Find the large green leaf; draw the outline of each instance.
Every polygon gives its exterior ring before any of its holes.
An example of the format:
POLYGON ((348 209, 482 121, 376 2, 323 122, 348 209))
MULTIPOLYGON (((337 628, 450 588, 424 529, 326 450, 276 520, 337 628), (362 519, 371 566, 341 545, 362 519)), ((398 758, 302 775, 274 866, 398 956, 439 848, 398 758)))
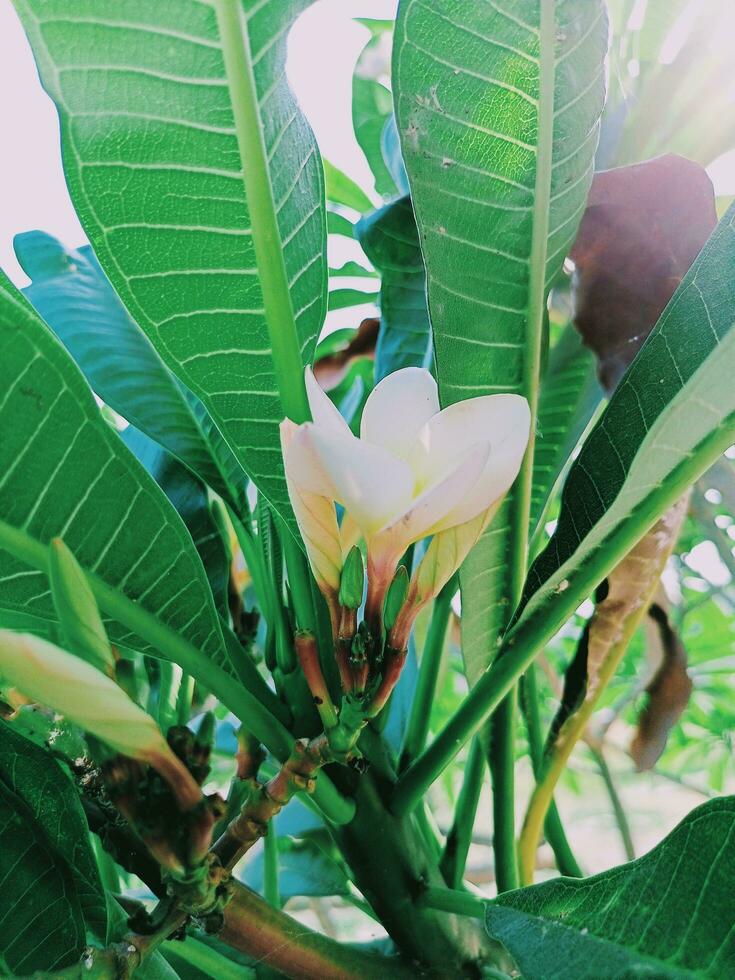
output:
POLYGON ((74 962, 81 954, 86 942, 83 915, 72 872, 50 845, 27 805, 0 780, 0 973, 11 976, 21 976, 43 970, 49 972, 74 962))
POLYGON ((426 278, 414 215, 409 197, 404 197, 363 218, 356 227, 356 234, 367 256, 381 274, 380 304, 381 322, 375 356, 375 381, 379 381, 391 372, 407 366, 427 367, 431 358, 431 337, 426 300, 426 278))
MULTIPOLYGON (((55 536, 62 537, 83 566, 154 614, 210 657, 222 656, 223 641, 207 580, 186 528, 171 505, 100 414, 89 386, 61 344, 7 279, 0 279, 0 432, 0 519, 22 532, 29 541, 46 543, 55 536)), ((0 555, 0 602, 3 606, 52 620, 56 618, 46 576, 3 551, 0 555)), ((111 624, 111 635, 118 643, 140 648, 141 641, 119 625, 111 624)))
POLYGON ((326 308, 326 229, 322 167, 312 134, 289 89, 285 74, 286 40, 291 23, 311 1, 243 0, 244 17, 220 36, 218 14, 227 19, 231 0, 211 4, 192 0, 122 0, 112 5, 106 0, 17 0, 17 7, 34 50, 43 83, 59 109, 65 170, 73 202, 104 270, 130 312, 172 370, 202 399, 216 424, 248 472, 281 515, 290 516, 280 452, 278 424, 284 413, 279 399, 266 316, 294 322, 303 361, 310 361, 326 308), (258 264, 251 228, 255 214, 272 224, 283 248, 283 264, 258 264), (244 59, 254 74, 257 102, 254 119, 245 119, 242 98, 248 80, 239 75, 230 86, 225 55, 244 59), (245 192, 241 144, 249 155, 246 164, 267 169, 260 188, 245 192), (278 301, 264 304, 264 292, 278 301))
POLYGON ((78 795, 70 779, 51 755, 17 732, 7 723, 0 721, 0 781, 23 801, 32 814, 36 827, 40 830, 59 861, 66 864, 74 877, 75 887, 86 924, 103 944, 107 939, 107 913, 105 896, 89 835, 89 829, 80 804, 78 795))
POLYGON ((130 317, 104 275, 88 245, 75 250, 66 249, 58 240, 43 232, 35 231, 15 236, 14 246, 20 265, 33 282, 23 292, 65 345, 83 371, 93 389, 105 403, 166 448, 221 495, 237 502, 242 491, 244 475, 198 399, 185 389, 164 364, 150 342, 130 317))
POLYGON ((735 871, 735 798, 728 797, 703 804, 692 812, 670 835, 648 854, 638 860, 587 879, 562 879, 507 893, 486 907, 486 925, 490 935, 505 945, 525 980, 620 980, 635 976, 674 980, 699 977, 721 980, 735 976, 735 894, 732 887, 735 871))
POLYGON ((622 379, 601 418, 585 442, 570 471, 563 491, 559 521, 550 543, 531 568, 523 597, 525 605, 516 629, 525 628, 531 619, 548 616, 550 604, 560 608, 586 595, 695 479, 735 440, 735 388, 732 377, 735 349, 735 206, 724 217, 677 290, 642 349, 622 379))
MULTIPOLYGON (((495 392, 516 391, 528 397, 535 420, 547 291, 573 242, 589 188, 604 96, 604 62, 608 29, 602 0, 518 0, 514 3, 467 3, 462 0, 403 0, 399 9, 394 54, 394 81, 398 125, 427 271, 429 304, 442 403, 495 392)), ((463 567, 463 647, 469 671, 474 674, 486 665, 517 600, 527 539, 531 481, 532 445, 515 490, 463 567)))

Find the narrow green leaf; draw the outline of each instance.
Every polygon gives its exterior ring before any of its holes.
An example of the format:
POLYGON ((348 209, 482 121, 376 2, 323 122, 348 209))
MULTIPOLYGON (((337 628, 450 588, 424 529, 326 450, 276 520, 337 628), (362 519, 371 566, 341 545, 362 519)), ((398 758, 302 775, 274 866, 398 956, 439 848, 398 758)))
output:
POLYGON ((163 446, 220 494, 236 503, 242 495, 245 475, 199 401, 185 389, 164 364, 153 346, 125 310, 88 245, 72 251, 46 233, 35 231, 15 236, 14 246, 20 265, 33 282, 23 292, 69 351, 100 398, 121 415, 163 446))
POLYGON ((77 894, 87 925, 103 943, 107 941, 107 913, 105 896, 89 835, 89 829, 79 801, 79 796, 69 777, 50 753, 16 732, 12 726, 0 721, 0 782, 21 799, 31 812, 35 825, 42 830, 48 845, 54 850, 57 860, 66 864, 73 874, 77 894))
POLYGON ((354 237, 354 227, 351 221, 343 215, 330 209, 327 213, 327 227, 329 234, 334 234, 341 235, 350 239, 354 237))
POLYGON ((72 553, 62 540, 57 538, 52 541, 50 550, 49 577, 53 601, 65 642, 64 647, 89 662, 105 673, 109 673, 114 663, 111 647, 94 598, 84 573, 72 553))
MULTIPOLYGON (((43 83, 60 112, 64 164, 72 198, 101 265, 132 316, 154 344, 165 362, 202 401, 243 466, 282 516, 292 521, 281 461, 278 424, 290 407, 280 402, 277 380, 283 358, 274 344, 288 333, 288 348, 295 336, 299 363, 288 368, 301 375, 301 361, 310 362, 326 308, 326 234, 322 167, 314 138, 289 89, 284 70, 289 27, 311 0, 282 4, 227 0, 213 4, 190 0, 152 4, 144 0, 85 0, 71 7, 63 0, 17 0, 16 5, 37 59, 43 83), (253 81, 250 119, 243 130, 242 95, 253 81), (248 76, 232 68, 239 58, 251 66, 248 76), (267 319, 278 320, 279 330, 272 336, 267 319)), ((291 396, 298 398, 300 381, 290 377, 291 396)))
POLYGON ((370 199, 355 181, 328 161, 324 160, 324 168, 327 200, 335 204, 351 208, 362 213, 372 210, 373 205, 370 199))
POLYGON ((356 234, 369 259, 381 273, 381 286, 379 300, 381 319, 375 358, 375 376, 376 382, 392 372, 408 366, 428 367, 431 359, 431 335, 426 300, 426 279, 414 214, 409 197, 404 197, 363 218, 356 227, 356 234))
POLYGON ((503 943, 526 980, 601 980, 637 976, 659 977, 674 980, 697 977, 715 980, 735 975, 735 902, 731 885, 735 872, 735 798, 729 797, 705 803, 694 811, 650 853, 633 862, 584 880, 570 879, 555 880, 505 894, 486 906, 486 927, 491 937, 503 943))
POLYGON ((350 288, 338 288, 330 291, 329 296, 329 310, 332 311, 344 309, 365 304, 372 304, 376 302, 379 293, 350 288))
POLYGON ((550 608, 582 600, 691 483, 735 440, 735 390, 730 377, 735 339, 735 206, 724 217, 677 290, 642 349, 622 379, 603 415, 585 442, 570 471, 563 492, 559 521, 551 541, 530 570, 524 594, 524 607, 516 629, 525 627, 538 616, 548 616, 550 608))
MULTIPOLYGON (((64 348, 7 279, 0 279, 0 391, 0 427, 4 434, 0 448, 0 517, 31 541, 46 545, 53 537, 61 537, 85 571, 95 573, 177 631, 210 658, 223 657, 223 642, 209 586, 185 526, 163 495, 101 416, 88 385, 64 348)), ((0 605, 56 621, 46 576, 0 551, 0 605)), ((117 623, 108 624, 112 640, 137 649, 148 646, 117 623)))
MULTIPOLYGON (((511 5, 440 0, 400 4, 394 52, 394 81, 398 127, 428 275, 428 294, 442 404, 499 391, 519 392, 529 399, 535 426, 546 296, 574 238, 591 179, 603 98, 607 25, 602 0, 522 0, 511 5)), ((527 543, 533 451, 532 444, 514 491, 462 569, 463 646, 472 675, 485 666, 521 592, 527 543)))

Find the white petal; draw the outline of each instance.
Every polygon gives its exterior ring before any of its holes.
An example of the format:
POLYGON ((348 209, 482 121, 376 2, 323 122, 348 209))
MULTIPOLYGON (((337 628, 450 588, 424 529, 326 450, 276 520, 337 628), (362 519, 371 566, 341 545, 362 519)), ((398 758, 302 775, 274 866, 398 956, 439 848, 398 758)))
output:
POLYGON ((413 464, 423 482, 434 482, 440 478, 454 465, 454 461, 468 446, 481 441, 490 441, 490 454, 482 473, 474 485, 468 487, 462 499, 435 530, 444 529, 472 519, 505 494, 517 476, 527 446, 530 427, 530 411, 526 399, 518 395, 503 394, 479 397, 456 403, 443 410, 429 422, 420 435, 421 449, 414 454, 413 464))
POLYGON ((401 540, 400 552, 411 544, 432 533, 435 526, 443 524, 446 516, 459 506, 468 489, 473 487, 480 477, 485 468, 491 450, 488 442, 475 445, 465 452, 464 456, 448 475, 421 493, 411 504, 404 514, 381 531, 380 536, 401 540))
POLYGON ((327 430, 317 425, 307 423, 299 428, 289 449, 289 461, 292 477, 301 489, 328 496, 342 504, 367 538, 406 510, 412 498, 414 482, 409 466, 382 448, 361 441, 351 435, 345 436, 327 430))
POLYGON ((347 423, 329 397, 323 390, 317 381, 311 368, 307 366, 305 370, 305 383, 309 405, 314 423, 328 430, 345 435, 352 435, 347 423))
POLYGON ((385 448, 401 458, 408 458, 420 430, 440 410, 436 383, 429 371, 412 367, 403 369, 387 376, 375 387, 366 401, 361 420, 361 438, 368 442, 385 448))
POLYGON ((343 560, 341 541, 334 503, 331 497, 303 490, 293 477, 290 454, 298 429, 289 419, 281 423, 281 438, 289 497, 299 526, 312 570, 319 585, 334 592, 338 591, 343 560))

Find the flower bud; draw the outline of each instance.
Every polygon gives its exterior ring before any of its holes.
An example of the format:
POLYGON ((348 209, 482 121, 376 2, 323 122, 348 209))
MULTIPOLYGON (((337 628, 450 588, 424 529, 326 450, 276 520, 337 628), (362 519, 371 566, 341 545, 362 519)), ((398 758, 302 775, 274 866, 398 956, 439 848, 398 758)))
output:
POLYGON ((397 570, 388 589, 384 604, 383 619, 386 630, 390 630, 393 626, 400 611, 406 600, 409 582, 407 570, 404 565, 400 565, 397 570))
POLYGON ((152 717, 135 704, 112 679, 85 661, 36 636, 0 629, 0 687, 15 688, 34 701, 40 702, 62 713, 68 720, 84 729, 119 753, 153 766, 166 778, 183 807, 195 805, 201 793, 180 761, 174 755, 152 717))
POLYGON ((340 606, 350 609, 358 610, 362 602, 364 581, 364 568, 362 555, 358 546, 353 546, 350 550, 345 561, 341 574, 339 592, 339 602, 340 606))
POLYGON ((54 605, 68 646, 75 654, 111 676, 114 668, 114 658, 98 608, 85 574, 73 554, 60 538, 54 538, 49 553, 49 576, 54 605))

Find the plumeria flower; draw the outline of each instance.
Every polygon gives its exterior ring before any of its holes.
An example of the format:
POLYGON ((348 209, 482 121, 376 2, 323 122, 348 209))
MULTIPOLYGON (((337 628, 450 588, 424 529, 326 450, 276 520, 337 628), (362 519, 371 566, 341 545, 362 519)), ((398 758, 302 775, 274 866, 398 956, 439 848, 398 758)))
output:
POLYGON ((483 531, 518 473, 529 439, 530 415, 527 399, 510 393, 470 398, 440 410, 436 381, 425 369, 405 368, 386 377, 372 390, 363 412, 359 438, 355 436, 307 367, 306 386, 313 422, 297 426, 287 419, 282 424, 282 443, 289 494, 314 574, 328 600, 335 600, 345 551, 359 535, 365 539, 368 561, 368 593, 366 619, 379 618, 385 592, 407 547, 421 539, 434 538, 412 582, 413 603, 429 601, 449 579, 483 531), (346 510, 340 529, 336 518, 335 501, 346 510))

